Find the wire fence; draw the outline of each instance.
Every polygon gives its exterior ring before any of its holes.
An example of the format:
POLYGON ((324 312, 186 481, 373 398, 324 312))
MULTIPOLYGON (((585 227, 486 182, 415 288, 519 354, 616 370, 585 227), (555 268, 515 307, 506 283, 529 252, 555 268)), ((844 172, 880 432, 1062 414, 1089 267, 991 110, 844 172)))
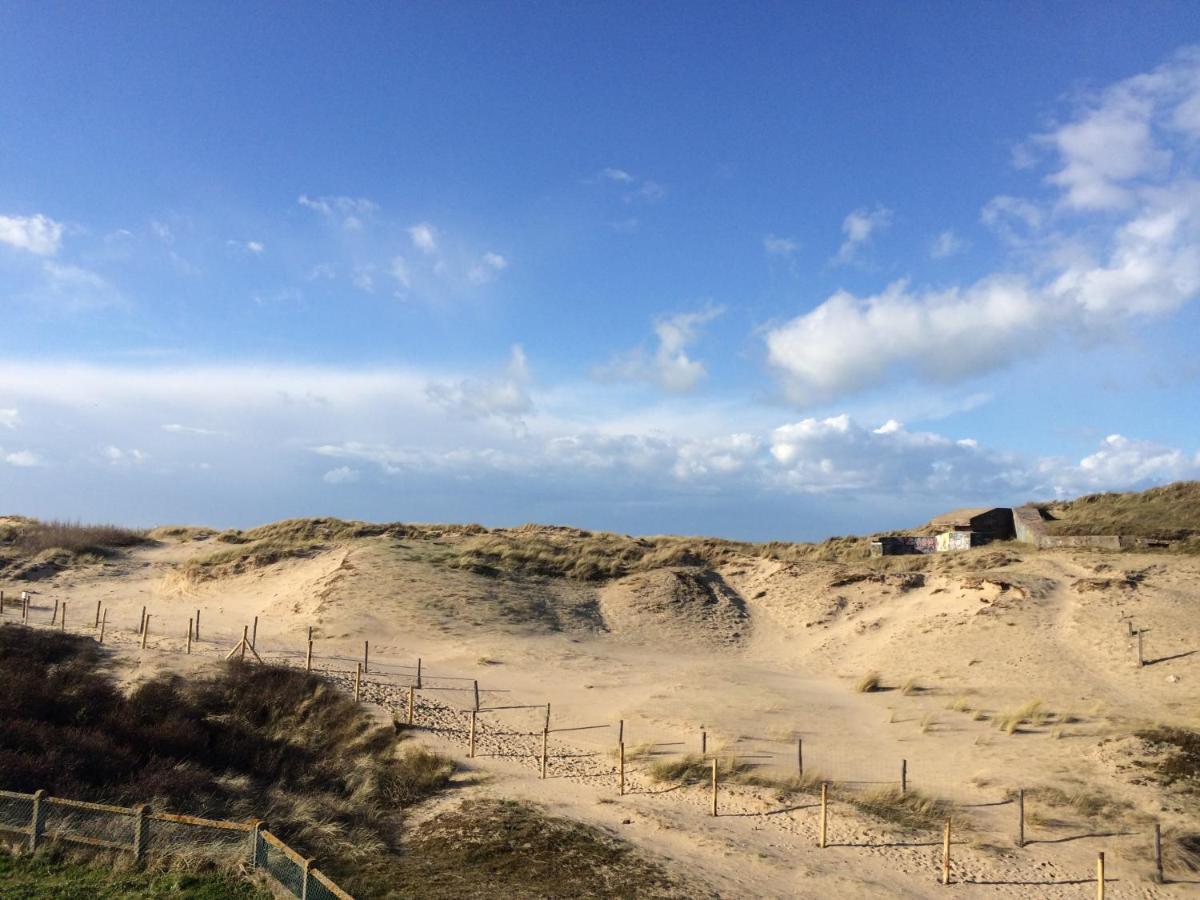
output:
MULTIPOLYGON (((374 648, 364 640, 358 653, 343 647, 318 654, 312 631, 290 646, 270 645, 257 639, 258 621, 231 629, 227 622, 201 621, 201 610, 158 614, 143 608, 140 616, 123 615, 120 622, 113 621, 99 602, 85 610, 23 592, 18 597, 8 592, 0 603, 0 623, 20 622, 35 627, 90 633, 100 641, 136 645, 161 652, 224 657, 300 669, 323 677, 347 693, 391 711, 396 719, 466 747, 467 755, 513 760, 540 770, 540 775, 604 786, 622 794, 668 795, 706 804, 663 783, 662 764, 700 761, 739 771, 734 784, 816 793, 824 783, 829 802, 863 809, 864 800, 888 791, 919 801, 921 795, 955 799, 938 806, 946 815, 969 816, 986 807, 1016 808, 1015 791, 1005 792, 947 777, 942 765, 915 759, 880 760, 868 752, 811 739, 810 733, 716 735, 699 728, 682 737, 657 730, 644 735, 628 733, 624 722, 566 724, 552 715, 551 704, 519 704, 509 691, 465 676, 430 672, 419 658, 409 665, 371 658, 372 649, 391 655, 395 647, 374 648)), ((256 839, 250 858, 295 897, 348 897, 303 858, 264 830, 256 839)), ((1017 818, 996 809, 1000 819, 978 831, 1025 847, 1025 817, 1023 803, 1017 818)), ((152 817, 147 844, 177 840, 191 848, 205 847, 192 830, 185 838, 172 838, 162 820, 152 817)), ((128 821, 118 837, 79 824, 77 837, 122 844, 112 849, 131 850, 128 821)), ((0 828, 29 819, 25 811, 12 808, 16 795, 0 794, 0 828)), ((213 853, 238 842, 223 834, 207 839, 213 853)), ((931 821, 918 829, 940 830, 931 821)), ((1137 842, 1147 835, 1127 832, 1137 842)), ((717 808, 714 782, 713 815, 717 808)))
POLYGON ((17 837, 17 842, 33 853, 45 846, 71 845, 130 854, 140 862, 157 858, 185 858, 191 862, 206 861, 228 868, 247 862, 255 869, 263 872, 291 895, 302 900, 332 898, 352 900, 351 895, 339 887, 305 858, 263 827, 261 822, 234 822, 152 811, 149 807, 123 807, 48 796, 42 791, 29 794, 0 791, 0 832, 17 837))

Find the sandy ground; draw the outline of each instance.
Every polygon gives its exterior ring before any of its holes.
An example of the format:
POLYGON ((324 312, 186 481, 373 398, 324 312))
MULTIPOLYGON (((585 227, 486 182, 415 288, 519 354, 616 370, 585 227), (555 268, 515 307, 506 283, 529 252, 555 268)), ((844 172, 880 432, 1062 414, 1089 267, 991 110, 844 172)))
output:
MULTIPOLYGON (((106 642, 119 649, 128 679, 211 664, 258 617, 256 647, 264 656, 303 665, 308 627, 313 628, 317 666, 351 672, 370 642, 366 700, 403 718, 418 656, 424 677, 416 712, 429 740, 464 761, 464 793, 537 800, 556 813, 601 825, 733 897, 940 897, 941 833, 905 833, 856 812, 834 790, 828 849, 817 849, 817 804, 808 794, 783 805, 765 788, 723 787, 718 818, 710 815, 707 789, 657 784, 644 774, 650 755, 630 762, 628 795, 618 796, 613 752, 622 719, 626 746, 663 757, 700 750, 703 730, 709 750, 759 764, 764 774, 793 774, 801 739, 806 771, 862 790, 899 781, 903 759, 912 789, 956 801, 953 876, 959 890, 986 897, 1094 897, 1096 854, 1107 853, 1110 898, 1200 895, 1200 875, 1178 872, 1175 885, 1151 882, 1151 823, 1200 832, 1200 812, 1144 782, 1129 762, 1139 727, 1161 724, 1200 728, 1200 558, 1006 548, 947 555, 926 572, 886 572, 831 563, 739 560, 716 571, 664 569, 600 585, 477 575, 436 564, 440 542, 366 539, 234 577, 192 585, 175 574, 189 556, 214 550, 212 541, 165 541, 101 566, 71 571, 34 584, 33 620, 49 622, 55 599, 67 604, 67 628, 91 632, 98 601, 106 611, 106 642), (1031 801, 1026 848, 1014 847, 1016 811, 1008 792, 1049 786, 1104 796, 1110 805, 1098 819, 1031 801), (992 720, 1035 700, 1052 716, 1006 735, 992 720), (464 759, 475 679, 485 707, 541 705, 479 714, 477 758, 464 759), (550 778, 537 777, 546 703, 550 703, 550 778), (868 671, 879 671, 885 691, 858 694, 853 685, 868 671), (200 637, 191 658, 183 654, 189 620, 200 610, 200 637), (146 651, 137 646, 142 606, 151 616, 146 651), (1128 619, 1142 634, 1146 666, 1140 666, 1128 619)), ((335 676, 349 690, 354 676, 335 676)))

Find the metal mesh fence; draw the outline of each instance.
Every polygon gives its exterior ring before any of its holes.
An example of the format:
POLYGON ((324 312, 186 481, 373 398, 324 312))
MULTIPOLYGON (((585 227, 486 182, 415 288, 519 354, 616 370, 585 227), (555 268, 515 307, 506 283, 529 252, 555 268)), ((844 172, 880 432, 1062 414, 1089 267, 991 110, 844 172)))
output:
POLYGON ((33 803, 33 797, 29 795, 16 794, 7 792, 0 792, 0 827, 6 834, 11 836, 20 833, 28 834, 32 825, 33 803))
POLYGON ((137 842, 137 818, 131 811, 92 805, 84 806, 54 798, 44 798, 42 802, 43 818, 43 834, 46 840, 59 841, 133 852, 137 842))
POLYGON ((150 856, 210 861, 231 866, 248 861, 271 876, 285 891, 298 898, 352 900, 351 896, 316 869, 310 869, 302 857, 273 835, 252 824, 230 822, 98 804, 37 795, 0 791, 0 830, 11 842, 27 842, 30 847, 58 842, 134 854, 140 858, 150 856))
POLYGON ((147 818, 145 834, 145 851, 151 853, 232 863, 249 859, 252 827, 234 828, 226 826, 201 824, 201 820, 181 821, 152 815, 147 818))
POLYGON ((259 838, 259 848, 257 853, 258 867, 262 868, 284 888, 297 897, 302 897, 305 879, 305 868, 280 847, 272 843, 268 832, 261 832, 259 838))

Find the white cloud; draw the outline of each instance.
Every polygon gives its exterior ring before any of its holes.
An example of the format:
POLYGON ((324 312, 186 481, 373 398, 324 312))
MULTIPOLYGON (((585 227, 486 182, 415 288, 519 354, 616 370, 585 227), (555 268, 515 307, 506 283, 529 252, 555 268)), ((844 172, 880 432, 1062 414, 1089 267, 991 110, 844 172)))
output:
POLYGON ((620 183, 631 183, 635 181, 634 177, 626 171, 621 169, 609 167, 602 170, 600 174, 603 178, 620 183))
POLYGON ((1043 461, 1043 467, 1051 471, 1056 478, 1055 490, 1058 495, 1072 495, 1088 491, 1144 487, 1153 484, 1200 477, 1200 456, 1189 456, 1177 448, 1169 448, 1149 441, 1130 439, 1117 433, 1105 438, 1098 450, 1082 459, 1077 466, 1063 465, 1054 461, 1043 461))
POLYGON ((1041 227, 1043 220, 1043 213, 1037 205, 1026 199, 1005 195, 1000 195, 993 198, 981 209, 980 218, 983 224, 1011 243, 1021 243, 1030 239, 1041 227))
POLYGON ((890 226, 893 219, 893 212, 886 207, 878 206, 871 210, 864 208, 854 210, 845 217, 842 227, 845 238, 834 261, 841 263, 848 263, 857 259, 862 248, 869 244, 874 235, 890 226))
POLYGON ((119 305, 124 302, 120 292, 105 278, 97 272, 72 264, 62 263, 52 260, 44 260, 41 265, 43 276, 43 290, 34 297, 38 300, 50 302, 55 305, 71 308, 86 308, 119 305))
POLYGON ((379 210, 379 206, 371 200, 359 197, 339 196, 311 197, 302 193, 297 201, 300 205, 313 210, 332 220, 338 220, 343 228, 348 231, 357 231, 362 229, 367 221, 379 210))
POLYGON ((861 299, 842 290, 813 310, 767 333, 768 360, 782 376, 789 399, 802 406, 822 402, 910 373, 936 380, 957 380, 1002 365, 1016 355, 1034 351, 1047 336, 1043 331, 1052 314, 1022 280, 996 278, 959 290, 912 292, 905 281, 893 283, 881 294, 861 299))
POLYGON ((126 450, 112 445, 108 445, 100 450, 101 457, 113 465, 139 465, 143 463, 149 458, 148 454, 138 449, 130 449, 126 450))
POLYGON ((10 429, 14 429, 20 421, 19 412, 17 408, 0 408, 0 427, 4 427, 10 429))
MULTIPOLYGON (((1077 339, 1092 341, 1120 332, 1139 319, 1170 314, 1200 294, 1200 173, 1194 172, 1196 156, 1184 146, 1163 146, 1179 139, 1181 111, 1200 93, 1200 51, 1195 51, 1150 74, 1123 81, 1085 104, 1084 112, 1042 139, 1061 163, 1048 182, 1060 189, 1058 220, 1046 218, 1056 205, 1005 195, 993 198, 980 212, 983 222, 1023 250, 1018 260, 1030 273, 1000 272, 968 284, 939 290, 910 288, 903 280, 865 298, 842 291, 766 334, 768 356, 793 402, 806 406, 894 380, 927 379, 942 383, 974 377, 1042 351, 1050 342, 1077 339), (1069 209, 1074 232, 1043 231, 1048 221, 1060 221, 1069 209)), ((866 214, 847 218, 845 251, 852 255, 877 227, 866 214)))
POLYGON ((473 284, 479 285, 487 283, 494 279, 498 273, 507 268, 509 262, 501 255, 490 251, 484 253, 468 272, 468 280, 473 284))
POLYGON ((436 253, 438 248, 437 231, 434 226, 426 222, 422 222, 408 228, 407 231, 414 246, 423 253, 429 255, 436 253))
POLYGON ((426 395, 431 401, 447 410, 468 418, 483 418, 496 417, 518 423, 522 416, 533 409, 528 390, 532 377, 525 353, 519 344, 511 348, 509 362, 503 374, 497 377, 464 379, 454 382, 430 382, 426 388, 426 395))
POLYGON ((32 467, 39 467, 45 464, 41 457, 30 451, 23 450, 19 451, 15 451, 4 454, 2 458, 6 463, 15 467, 27 468, 32 467))
POLYGON ((697 311, 678 314, 660 319, 653 325, 658 345, 651 356, 639 348, 618 357, 608 364, 597 369, 594 374, 601 379, 614 379, 650 382, 671 393, 685 393, 694 389, 708 375, 704 365, 689 356, 688 348, 698 339, 700 328, 724 312, 722 307, 708 305, 697 311))
POLYGON ((359 471, 348 466, 342 466, 330 470, 324 473, 322 480, 326 483, 334 485, 358 482, 360 475, 359 471))
POLYGON ((36 214, 32 216, 12 216, 0 215, 0 242, 42 256, 53 255, 59 251, 64 225, 42 214, 36 214))
POLYGON ((374 293, 375 286, 373 266, 361 266, 356 268, 352 274, 351 279, 352 284, 358 289, 366 293, 374 293))
POLYGON ((936 259, 943 259, 958 254, 967 248, 967 242, 961 238, 952 230, 947 230, 940 233, 933 241, 930 251, 931 256, 936 259))
POLYGON ((185 434, 201 436, 217 436, 225 434, 224 432, 200 427, 189 426, 180 424, 165 424, 160 427, 163 431, 174 434, 185 434))
POLYGON ((612 167, 606 167, 599 172, 594 180, 611 182, 622 186, 623 190, 622 197, 626 203, 636 201, 655 202, 661 200, 666 194, 666 188, 660 183, 650 179, 637 176, 623 169, 612 167))
POLYGON ((242 241, 230 239, 226 241, 227 246, 235 250, 253 255, 261 255, 266 249, 264 244, 258 241, 242 241))
POLYGON ((764 251, 769 255, 787 257, 793 256, 799 247, 798 242, 791 238, 778 236, 772 234, 767 234, 763 240, 764 251))

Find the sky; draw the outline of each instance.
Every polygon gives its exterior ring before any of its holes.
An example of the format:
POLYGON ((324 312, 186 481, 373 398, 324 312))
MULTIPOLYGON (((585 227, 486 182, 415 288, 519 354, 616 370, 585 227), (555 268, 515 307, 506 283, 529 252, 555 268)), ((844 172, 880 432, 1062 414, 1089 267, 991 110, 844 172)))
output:
POLYGON ((1005 505, 1200 477, 1200 18, 1193 3, 196 3, 2 3, 0 17, 0 513, 149 525, 176 521, 242 527, 296 515, 514 525, 532 521, 632 533, 706 534, 753 540, 803 540, 908 527, 956 505, 1005 505))

